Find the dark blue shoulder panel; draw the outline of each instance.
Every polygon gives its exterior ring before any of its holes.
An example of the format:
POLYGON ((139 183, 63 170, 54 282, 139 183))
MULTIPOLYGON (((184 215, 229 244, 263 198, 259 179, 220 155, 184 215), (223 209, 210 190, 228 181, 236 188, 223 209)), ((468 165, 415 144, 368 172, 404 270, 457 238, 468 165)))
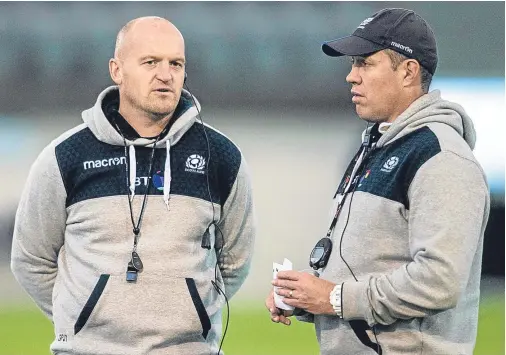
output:
MULTIPOLYGON (((195 123, 175 146, 171 147, 171 193, 203 199, 209 201, 211 192, 213 202, 223 205, 230 194, 241 163, 241 155, 236 146, 224 136, 211 129, 206 127, 206 132, 209 139, 211 156, 209 161, 208 147, 201 124, 195 123), (209 172, 209 188, 206 180, 209 172)), ((71 136, 56 147, 56 156, 67 193, 67 206, 89 199, 102 197, 128 194, 126 167, 127 159, 124 146, 116 146, 100 142, 87 127, 71 136)), ((152 177, 148 180, 149 164, 151 148, 137 147, 135 148, 137 165, 136 195, 143 195, 147 188, 150 195, 163 195, 163 189, 166 152, 164 148, 156 148, 152 177)))
POLYGON ((435 134, 427 127, 423 127, 403 137, 380 149, 372 151, 363 168, 358 181, 358 185, 355 191, 363 191, 395 201, 402 203, 409 210, 408 190, 415 175, 421 166, 430 159, 441 151, 439 142, 435 134))
POLYGON ((89 128, 85 128, 71 136, 64 141, 57 145, 55 149, 56 157, 67 193, 67 207, 77 202, 92 198, 126 194, 126 176, 124 172, 125 166, 124 148, 120 146, 114 146, 101 142, 95 138, 89 128))
POLYGON ((212 190, 218 194, 213 194, 213 201, 218 202, 223 205, 229 197, 230 193, 237 176, 241 163, 241 155, 239 149, 226 137, 213 129, 196 122, 181 139, 176 146, 187 147, 194 145, 204 147, 204 149, 200 151, 205 159, 211 170, 211 182, 212 190), (210 161, 206 138, 204 133, 204 129, 209 141, 210 151, 210 161))

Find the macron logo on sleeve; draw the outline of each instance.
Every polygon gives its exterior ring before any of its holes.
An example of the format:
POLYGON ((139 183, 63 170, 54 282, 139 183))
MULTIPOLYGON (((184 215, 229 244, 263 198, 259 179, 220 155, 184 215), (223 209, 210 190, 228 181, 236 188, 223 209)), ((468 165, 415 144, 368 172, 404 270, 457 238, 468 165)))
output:
POLYGON ((122 156, 124 157, 118 157, 102 159, 95 160, 85 161, 83 163, 84 170, 91 169, 93 169, 103 167, 113 166, 126 164, 126 157, 122 156))

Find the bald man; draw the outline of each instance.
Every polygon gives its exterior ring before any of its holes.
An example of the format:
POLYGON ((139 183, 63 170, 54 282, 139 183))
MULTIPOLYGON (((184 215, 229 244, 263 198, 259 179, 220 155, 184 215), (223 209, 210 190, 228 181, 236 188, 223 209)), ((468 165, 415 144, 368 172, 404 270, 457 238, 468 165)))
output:
POLYGON ((249 272, 255 233, 255 226, 248 169, 242 153, 232 141, 199 119, 200 105, 188 90, 183 89, 185 78, 185 48, 183 36, 171 22, 157 17, 145 17, 129 21, 118 34, 114 56, 109 62, 110 75, 115 84, 100 93, 94 106, 82 114, 84 123, 64 133, 45 148, 33 164, 17 211, 12 250, 11 268, 17 280, 54 324, 55 337, 50 347, 54 354, 106 355, 145 354, 216 354, 221 352, 220 338, 222 334, 221 308, 239 289, 249 272))

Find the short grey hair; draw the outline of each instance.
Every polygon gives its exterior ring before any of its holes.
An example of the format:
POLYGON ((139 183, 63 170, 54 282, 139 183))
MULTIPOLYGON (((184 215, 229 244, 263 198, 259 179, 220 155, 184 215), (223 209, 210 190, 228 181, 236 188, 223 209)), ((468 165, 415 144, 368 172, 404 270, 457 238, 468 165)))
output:
MULTIPOLYGON (((391 61, 393 70, 396 70, 400 64, 405 60, 410 59, 410 58, 402 54, 390 49, 386 49, 385 52, 389 57, 391 61)), ((420 64, 421 87, 424 93, 428 93, 432 78, 433 75, 424 67, 420 64)))

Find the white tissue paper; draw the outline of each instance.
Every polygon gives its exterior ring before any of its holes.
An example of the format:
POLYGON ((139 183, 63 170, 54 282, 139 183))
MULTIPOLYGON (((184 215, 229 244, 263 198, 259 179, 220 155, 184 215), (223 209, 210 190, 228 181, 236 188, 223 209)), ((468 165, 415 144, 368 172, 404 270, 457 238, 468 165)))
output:
MULTIPOLYGON (((273 263, 273 279, 276 279, 278 271, 283 271, 292 270, 292 262, 285 258, 283 264, 273 263)), ((292 306, 288 305, 283 302, 284 297, 281 296, 274 292, 274 296, 275 306, 278 308, 285 310, 292 310, 295 308, 292 306)), ((275 291, 279 288, 278 287, 274 287, 274 291, 275 291)))

